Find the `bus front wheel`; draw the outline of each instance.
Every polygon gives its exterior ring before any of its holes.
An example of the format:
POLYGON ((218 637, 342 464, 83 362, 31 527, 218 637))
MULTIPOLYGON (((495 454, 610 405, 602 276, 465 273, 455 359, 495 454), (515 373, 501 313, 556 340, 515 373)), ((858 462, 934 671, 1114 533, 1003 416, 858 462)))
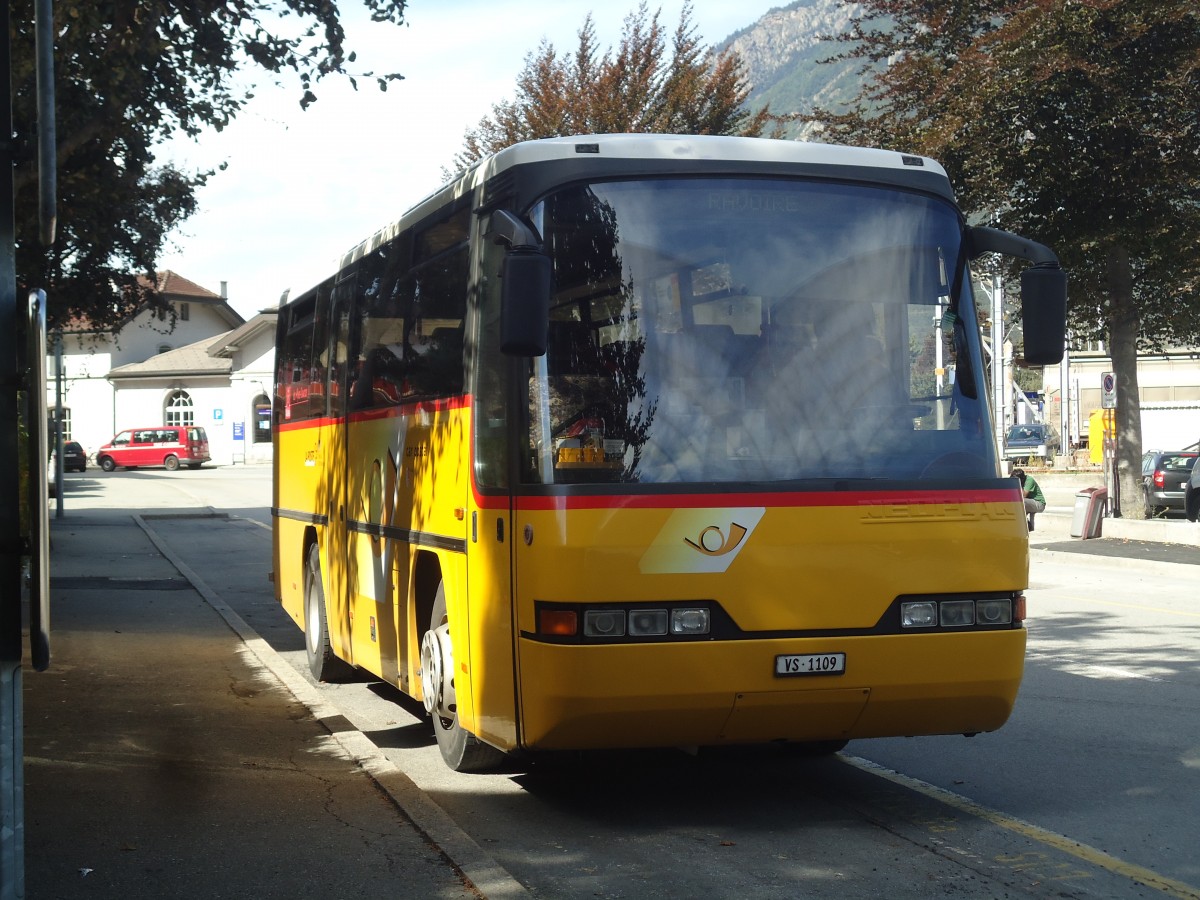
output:
POLYGON ((458 720, 454 675, 455 669, 445 595, 444 583, 439 582, 434 600, 429 628, 421 641, 421 683, 424 707, 430 713, 437 743, 444 761, 452 770, 460 772, 482 772, 494 770, 504 760, 504 753, 480 740, 462 727, 458 720))
POLYGON ((304 585, 305 635, 306 655, 311 675, 319 682, 334 682, 346 679, 352 672, 351 667, 335 655, 330 640, 324 591, 322 581, 318 546, 314 543, 310 546, 306 562, 304 585))

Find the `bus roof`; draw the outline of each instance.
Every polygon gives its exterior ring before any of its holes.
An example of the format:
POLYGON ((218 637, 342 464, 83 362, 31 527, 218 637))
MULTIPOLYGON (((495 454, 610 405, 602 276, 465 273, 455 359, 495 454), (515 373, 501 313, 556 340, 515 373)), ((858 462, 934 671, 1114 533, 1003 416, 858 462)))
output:
POLYGON ((654 134, 605 134, 551 138, 519 143, 501 150, 483 163, 489 177, 513 166, 544 161, 572 158, 582 154, 593 154, 608 158, 629 159, 719 160, 753 162, 804 163, 815 165, 870 167, 888 169, 921 167, 945 176, 945 170, 930 158, 886 150, 799 141, 733 136, 654 134))
POLYGON ((526 141, 505 148, 471 166, 409 209, 401 218, 376 232, 341 256, 340 270, 394 237, 409 222, 417 220, 501 174, 527 166, 579 164, 580 171, 593 170, 610 178, 627 165, 676 163, 690 171, 703 171, 705 162, 727 167, 731 164, 790 167, 807 170, 808 175, 823 174, 827 168, 830 177, 854 171, 860 179, 917 184, 953 200, 949 180, 943 167, 931 158, 888 150, 788 140, 733 136, 656 134, 635 133, 568 136, 526 141))

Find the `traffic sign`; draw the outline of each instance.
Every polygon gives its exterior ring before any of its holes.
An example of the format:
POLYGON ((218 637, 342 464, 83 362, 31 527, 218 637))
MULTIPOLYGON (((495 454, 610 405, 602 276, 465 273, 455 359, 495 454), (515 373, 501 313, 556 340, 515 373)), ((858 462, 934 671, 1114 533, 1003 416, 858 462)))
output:
POLYGON ((1108 372, 1102 373, 1101 386, 1102 391, 1101 400, 1101 408, 1106 409, 1116 409, 1116 401, 1115 378, 1114 373, 1108 372))

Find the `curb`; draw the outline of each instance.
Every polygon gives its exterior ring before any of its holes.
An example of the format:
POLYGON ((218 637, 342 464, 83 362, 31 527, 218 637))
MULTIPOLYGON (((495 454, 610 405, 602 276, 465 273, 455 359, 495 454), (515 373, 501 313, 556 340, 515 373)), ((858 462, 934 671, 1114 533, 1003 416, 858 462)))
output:
POLYGON ((1088 565, 1106 569, 1119 568, 1163 574, 1169 573, 1181 576, 1185 573, 1194 578, 1196 568, 1194 564, 1182 563, 1097 554, 1089 554, 1067 551, 1060 551, 1036 547, 1030 547, 1031 560, 1038 559, 1049 562, 1079 562, 1085 560, 1088 565))
POLYGON ((494 860, 433 801, 334 706, 325 700, 318 689, 297 672, 192 570, 174 553, 139 514, 131 517, 163 556, 170 562, 240 638, 247 651, 313 714, 340 747, 382 790, 483 898, 522 898, 530 896, 526 889, 494 860))

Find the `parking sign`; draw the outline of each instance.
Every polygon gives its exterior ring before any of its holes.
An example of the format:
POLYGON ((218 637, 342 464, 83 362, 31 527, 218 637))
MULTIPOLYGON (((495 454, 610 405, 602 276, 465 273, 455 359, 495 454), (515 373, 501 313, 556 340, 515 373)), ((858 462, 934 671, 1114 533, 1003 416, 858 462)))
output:
POLYGON ((1116 409, 1115 377, 1113 373, 1108 372, 1102 373, 1102 402, 1101 407, 1104 409, 1116 409))

